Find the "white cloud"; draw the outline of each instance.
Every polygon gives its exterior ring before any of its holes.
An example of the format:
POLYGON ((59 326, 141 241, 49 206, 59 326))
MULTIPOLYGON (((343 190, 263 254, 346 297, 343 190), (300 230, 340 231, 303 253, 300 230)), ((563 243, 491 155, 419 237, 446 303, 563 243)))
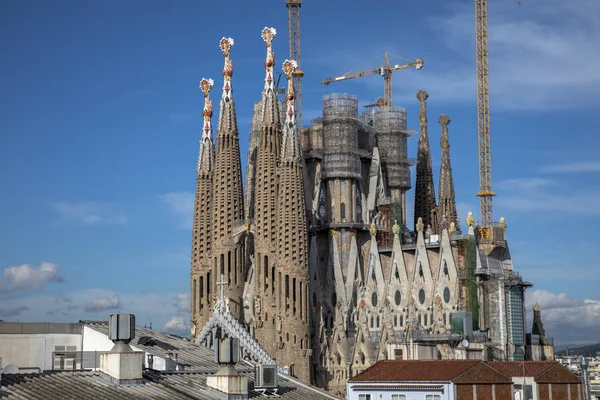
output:
POLYGON ((158 196, 160 200, 167 205, 171 212, 175 214, 179 220, 180 226, 187 229, 190 229, 192 225, 193 215, 195 196, 193 192, 187 191, 183 191, 181 192, 173 192, 164 194, 158 196))
POLYGON ((585 162, 578 162, 566 163, 551 165, 544 166, 541 170, 542 172, 551 173, 575 173, 596 172, 600 172, 600 161, 589 161, 585 162))
POLYGON ((170 333, 173 333, 179 335, 185 336, 189 335, 189 326, 182 316, 175 316, 168 320, 163 327, 163 331, 170 333))
POLYGON ((110 296, 105 296, 94 298, 90 301, 85 304, 84 309, 85 312, 93 313, 97 313, 102 311, 113 310, 119 310, 119 294, 115 294, 110 296))
MULTIPOLYGON (((111 290, 88 288, 59 295, 43 294, 23 295, 15 295, 3 297, 0 309, 0 319, 38 322, 50 319, 55 322, 75 322, 81 320, 108 320, 109 314, 116 312, 134 314, 136 318, 136 323, 141 326, 152 324, 156 327, 161 327, 175 315, 179 316, 184 322, 190 316, 182 311, 175 302, 167 299, 178 299, 178 293, 173 291, 161 292, 146 292, 132 291, 117 293, 111 290)), ((187 334, 183 331, 176 332, 172 329, 172 333, 187 334)))
POLYGON ((542 320, 547 336, 555 337, 555 343, 582 343, 582 344, 600 341, 600 301, 591 299, 580 300, 571 298, 565 293, 554 293, 543 290, 536 290, 526 293, 526 307, 528 311, 528 320, 531 325, 532 321, 532 308, 535 303, 538 303, 542 312, 542 320))
POLYGON ((51 205, 55 212, 65 219, 72 220, 87 225, 107 224, 112 225, 124 225, 128 223, 128 219, 127 216, 121 213, 117 213, 112 210, 112 206, 96 202, 76 202, 72 203, 66 202, 57 202, 51 205))
POLYGON ((189 293, 181 293, 183 294, 178 294, 176 297, 176 308, 178 312, 185 313, 189 313, 190 311, 190 297, 189 293))
POLYGON ((17 266, 11 266, 4 269, 3 279, 0 282, 0 291, 34 290, 38 291, 43 289, 46 284, 54 282, 61 282, 65 279, 60 275, 59 265, 42 261, 38 267, 30 264, 24 264, 17 266))
MULTIPOLYGON (((520 8, 513 2, 492 2, 489 6, 489 36, 491 101, 493 109, 538 109, 542 110, 585 106, 592 107, 600 103, 600 54, 597 50, 597 44, 600 39, 600 8, 595 0, 526 0, 520 8)), ((475 101, 475 31, 472 4, 465 2, 462 8, 454 3, 446 15, 430 18, 430 27, 438 30, 448 49, 454 52, 454 57, 444 53, 444 59, 431 60, 432 74, 427 74, 427 85, 438 100, 464 100, 475 101), (454 60, 454 65, 448 65, 448 59, 454 60), (435 68, 447 71, 440 74, 435 68)))

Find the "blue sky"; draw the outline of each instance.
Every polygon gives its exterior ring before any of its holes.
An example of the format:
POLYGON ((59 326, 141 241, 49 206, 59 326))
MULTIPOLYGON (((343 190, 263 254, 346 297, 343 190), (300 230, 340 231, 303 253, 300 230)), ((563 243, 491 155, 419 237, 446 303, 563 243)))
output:
MULTIPOLYGON (((222 59, 217 42, 225 35, 236 40, 231 55, 234 65, 233 82, 244 161, 253 102, 260 99, 264 74, 264 45, 259 34, 265 25, 279 30, 274 45, 278 66, 288 57, 287 14, 284 0, 211 2, 207 1, 57 1, 9 0, 0 2, 0 186, 0 270, 0 318, 7 320, 54 320, 104 319, 113 311, 136 313, 139 323, 180 332, 187 324, 189 259, 195 168, 201 131, 202 97, 197 84, 202 77, 216 79, 213 99, 220 94, 222 59)), ((600 341, 600 270, 595 241, 600 215, 600 199, 597 118, 600 101, 600 4, 595 0, 522 0, 493 1, 489 11, 493 165, 495 218, 505 217, 515 267, 536 286, 528 292, 528 308, 537 300, 542 307, 545 324, 558 343, 582 343, 600 341)), ((376 0, 354 4, 341 0, 304 1, 301 14, 304 123, 319 114, 322 94, 333 91, 357 93, 363 105, 382 95, 383 81, 376 76, 322 86, 321 79, 381 64, 384 50, 411 60, 422 57, 426 67, 394 73, 394 104, 406 107, 410 126, 418 127, 416 91, 421 87, 429 92, 428 108, 436 187, 439 162, 440 113, 449 114, 452 162, 461 222, 470 209, 478 216, 478 189, 473 5, 471 0, 400 2, 376 0)), ((415 158, 417 136, 410 139, 410 155, 415 158)))

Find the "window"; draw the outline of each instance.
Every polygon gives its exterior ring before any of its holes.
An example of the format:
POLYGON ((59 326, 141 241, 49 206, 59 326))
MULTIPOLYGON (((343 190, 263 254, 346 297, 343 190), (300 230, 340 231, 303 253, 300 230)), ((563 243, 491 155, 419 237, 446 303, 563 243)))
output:
POLYGON ((426 395, 425 400, 441 400, 441 395, 433 394, 428 394, 430 395, 426 395))
POLYGON ((358 399, 361 400, 371 400, 371 395, 369 394, 359 394, 358 399))
POLYGON ((391 400, 406 400, 406 395, 402 394, 392 394, 391 396, 391 400))
POLYGON ((345 219, 346 217, 346 207, 344 202, 341 203, 340 212, 340 217, 341 219, 345 219))

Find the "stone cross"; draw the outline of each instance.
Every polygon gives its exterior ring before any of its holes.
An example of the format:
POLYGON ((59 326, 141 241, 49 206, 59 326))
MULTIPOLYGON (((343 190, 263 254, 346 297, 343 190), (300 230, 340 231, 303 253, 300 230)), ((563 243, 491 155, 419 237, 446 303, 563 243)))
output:
POLYGON ((224 286, 229 284, 229 282, 224 281, 224 276, 225 275, 221 274, 221 281, 216 283, 216 285, 220 285, 220 303, 219 312, 224 314, 226 305, 225 303, 224 286))

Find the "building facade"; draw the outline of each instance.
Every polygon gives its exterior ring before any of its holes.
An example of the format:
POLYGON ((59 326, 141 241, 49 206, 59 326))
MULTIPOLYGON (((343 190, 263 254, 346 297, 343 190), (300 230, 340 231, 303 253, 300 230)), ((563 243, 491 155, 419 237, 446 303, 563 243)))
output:
MULTIPOLYGON (((203 136, 199 164, 199 173, 194 226, 191 277, 191 333, 194 340, 218 305, 218 284, 226 284, 227 308, 278 364, 300 378, 337 393, 345 393, 347 380, 382 359, 466 358, 523 360, 525 356, 524 290, 532 285, 522 279, 514 268, 505 236, 506 224, 503 219, 492 227, 480 227, 470 213, 466 218, 467 232, 462 235, 457 214, 450 156, 449 116, 439 116, 442 155, 437 200, 433 180, 425 90, 418 91, 420 132, 417 160, 407 157, 407 141, 412 132, 407 126, 406 109, 382 105, 360 114, 357 95, 331 94, 323 96, 322 115, 303 128, 296 126, 293 85, 288 85, 285 101, 279 100, 274 82, 275 57, 271 44, 276 32, 266 27, 261 34, 267 48, 262 100, 255 105, 246 171, 246 193, 242 194, 239 139, 232 88, 231 40, 221 41, 225 64, 215 162, 204 161, 214 156, 202 146, 211 146, 210 105, 206 89, 203 136), (411 166, 417 162, 414 225, 407 222, 406 192, 411 189, 411 166)), ((285 75, 290 83, 294 63, 286 61, 285 75)))

